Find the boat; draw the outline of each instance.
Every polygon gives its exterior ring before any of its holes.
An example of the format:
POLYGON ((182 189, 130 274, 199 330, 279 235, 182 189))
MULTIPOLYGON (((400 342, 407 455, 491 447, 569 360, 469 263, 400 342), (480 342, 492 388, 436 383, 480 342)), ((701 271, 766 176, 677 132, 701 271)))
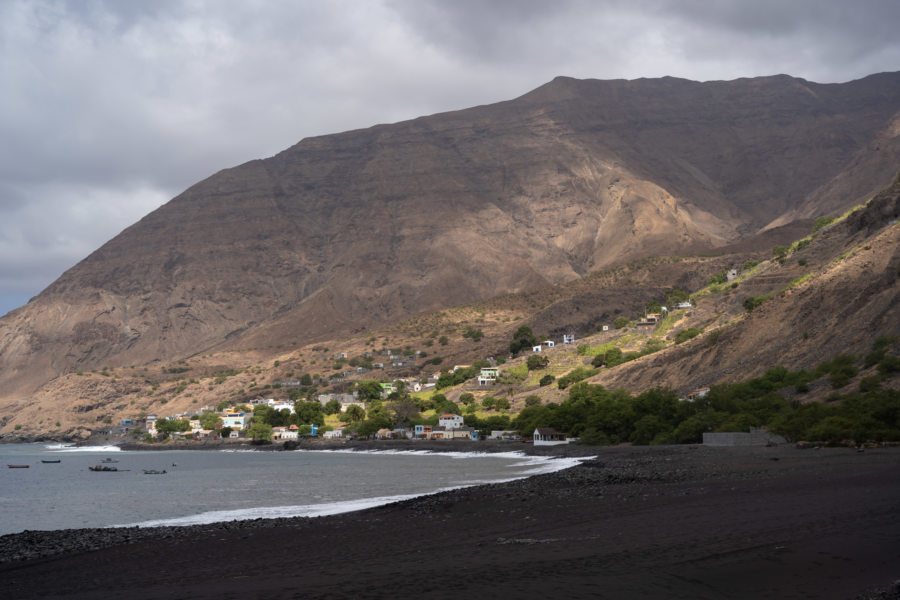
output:
POLYGON ((111 472, 115 472, 120 470, 117 467, 105 465, 95 465, 89 467, 89 470, 94 471, 111 472))
POLYGON ((162 470, 148 469, 143 469, 143 473, 146 474, 167 474, 166 470, 162 470))
POLYGON ((118 463, 119 461, 115 459, 109 458, 105 458, 100 462, 106 464, 114 463, 118 463))
POLYGON ((29 468, 30 466, 31 465, 25 464, 8 464, 8 468, 29 468))
POLYGON ((41 459, 41 462, 45 464, 51 464, 60 463, 62 459, 41 459))

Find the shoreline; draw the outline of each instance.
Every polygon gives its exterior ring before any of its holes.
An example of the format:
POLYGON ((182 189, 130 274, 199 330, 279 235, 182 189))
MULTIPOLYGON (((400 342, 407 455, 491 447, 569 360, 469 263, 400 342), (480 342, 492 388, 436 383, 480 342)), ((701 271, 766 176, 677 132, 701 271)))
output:
POLYGON ((408 589, 440 598, 499 589, 526 594, 564 590, 573 597, 595 597, 602 591, 612 597, 732 598, 793 597, 890 598, 866 593, 870 589, 887 590, 900 576, 900 477, 900 448, 857 451, 842 449, 803 450, 785 446, 770 448, 711 448, 699 446, 663 447, 582 447, 598 457, 567 469, 508 482, 460 488, 367 509, 328 516, 241 521, 174 527, 26 532, 0 537, 0 582, 18 598, 104 598, 117 591, 131 598, 169 597, 173 589, 193 598, 221 598, 230 594, 269 598, 406 596, 389 591, 401 581, 418 583, 408 589), (240 578, 222 578, 223 565, 241 564, 240 578), (109 576, 96 577, 95 564, 108 564, 109 576), (181 577, 184 568, 191 572, 190 583, 181 577))

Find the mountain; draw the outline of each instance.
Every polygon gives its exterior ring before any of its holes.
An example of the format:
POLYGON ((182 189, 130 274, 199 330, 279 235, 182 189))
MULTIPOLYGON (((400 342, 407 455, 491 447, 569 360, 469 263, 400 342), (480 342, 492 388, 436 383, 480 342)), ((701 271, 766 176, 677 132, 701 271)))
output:
POLYGON ((701 83, 672 78, 613 81, 557 79, 515 100, 305 140, 273 157, 224 170, 199 183, 115 237, 63 275, 29 303, 0 319, 0 388, 5 401, 20 403, 47 381, 72 371, 174 360, 207 352, 302 344, 387 324, 418 313, 567 282, 604 268, 655 255, 709 252, 739 243, 749 250, 792 238, 793 224, 842 211, 889 183, 900 160, 900 73, 887 73, 844 84, 818 84, 786 76, 701 83))

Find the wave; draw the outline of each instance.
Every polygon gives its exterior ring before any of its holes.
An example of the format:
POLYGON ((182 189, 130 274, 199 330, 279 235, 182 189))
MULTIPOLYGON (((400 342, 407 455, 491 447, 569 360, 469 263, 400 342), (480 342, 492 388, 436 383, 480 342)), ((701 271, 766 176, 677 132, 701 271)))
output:
POLYGON ((299 517, 319 517, 361 510, 459 488, 454 487, 441 489, 427 493, 376 497, 309 505, 261 507, 219 511, 212 511, 181 517, 152 520, 124 525, 115 525, 111 527, 144 527, 201 525, 219 522, 299 517))
POLYGON ((45 450, 53 452, 96 452, 103 453, 120 452, 122 451, 120 447, 114 445, 98 446, 78 446, 73 444, 57 443, 52 444, 48 444, 44 446, 45 450))

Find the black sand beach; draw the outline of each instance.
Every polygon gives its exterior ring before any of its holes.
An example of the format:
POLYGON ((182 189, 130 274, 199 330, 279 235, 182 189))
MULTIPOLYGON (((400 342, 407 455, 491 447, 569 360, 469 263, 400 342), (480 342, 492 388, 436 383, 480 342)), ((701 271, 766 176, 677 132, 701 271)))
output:
POLYGON ((328 517, 239 522, 179 528, 30 532, 0 537, 0 592, 3 598, 203 598, 456 598, 463 597, 672 598, 894 598, 893 585, 900 577, 900 448, 869 449, 723 448, 671 447, 570 448, 553 452, 597 454, 597 458, 569 470, 510 483, 457 490, 368 510, 328 517))

